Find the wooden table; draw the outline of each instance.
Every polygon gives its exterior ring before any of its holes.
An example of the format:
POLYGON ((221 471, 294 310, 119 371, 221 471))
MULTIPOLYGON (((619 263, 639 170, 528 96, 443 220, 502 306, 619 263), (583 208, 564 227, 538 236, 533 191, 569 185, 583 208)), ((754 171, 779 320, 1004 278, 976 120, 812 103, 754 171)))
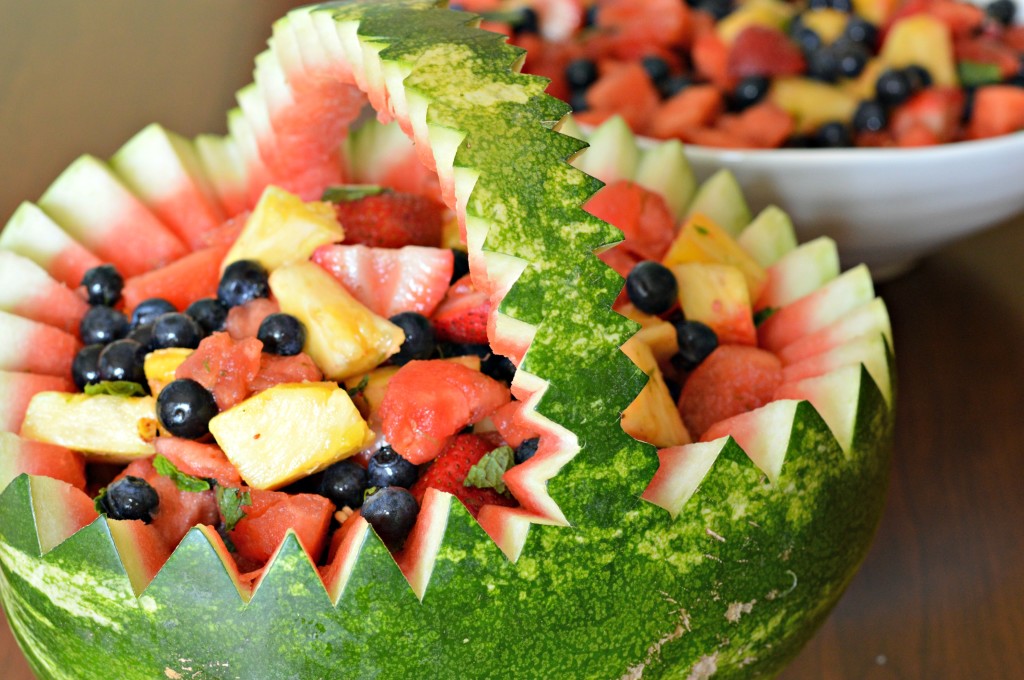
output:
MULTIPOLYGON (((781 676, 787 680, 881 680, 1010 679, 1024 676, 1024 399, 1024 219, 948 248, 901 278, 880 286, 893 320, 898 359, 898 424, 888 507, 870 555, 833 614, 800 656, 781 676)), ((6 627, 0 631, 0 673, 7 680, 28 680, 31 676, 6 627)))

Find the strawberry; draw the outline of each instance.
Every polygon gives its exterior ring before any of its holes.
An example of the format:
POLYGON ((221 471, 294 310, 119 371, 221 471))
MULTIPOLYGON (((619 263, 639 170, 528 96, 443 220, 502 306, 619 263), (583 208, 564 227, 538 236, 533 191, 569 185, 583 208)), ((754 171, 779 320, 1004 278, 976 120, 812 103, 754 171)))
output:
POLYGON ((733 77, 801 75, 805 68, 805 60, 798 46, 777 29, 754 25, 745 29, 736 37, 729 50, 728 63, 728 72, 733 77))
POLYGON ((518 504, 515 500, 492 489, 482 489, 464 486, 464 481, 471 468, 485 455, 499 446, 500 442, 496 438, 473 434, 464 434, 455 437, 427 470, 423 472, 410 491, 418 502, 422 502, 423 496, 428 488, 433 488, 455 495, 475 517, 483 506, 487 504, 513 507, 518 504))
POLYGON ((472 284, 469 273, 451 285, 445 298, 437 308, 431 319, 438 339, 461 343, 480 344, 488 342, 487 329, 487 322, 490 311, 490 302, 487 295, 475 289, 472 284))
POLYGON ((345 230, 345 243, 390 248, 399 248, 407 245, 430 246, 438 247, 441 242, 444 206, 424 196, 401 192, 385 191, 385 192, 335 204, 336 215, 345 230))

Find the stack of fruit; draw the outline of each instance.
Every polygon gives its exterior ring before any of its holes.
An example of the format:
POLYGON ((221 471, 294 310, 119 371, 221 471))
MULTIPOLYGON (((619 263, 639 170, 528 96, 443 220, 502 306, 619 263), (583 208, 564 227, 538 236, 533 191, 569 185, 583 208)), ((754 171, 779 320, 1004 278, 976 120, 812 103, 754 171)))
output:
POLYGON ((615 114, 623 115, 637 133, 707 146, 737 148, 885 146, 922 146, 1008 134, 1024 128, 1024 27, 1015 25, 1016 5, 1013 0, 993 0, 983 8, 960 0, 811 0, 805 3, 782 0, 714 0, 634 2, 627 0, 564 0, 560 2, 520 2, 472 0, 464 4, 490 12, 492 29, 506 33, 531 52, 525 70, 552 78, 551 93, 570 103, 583 121, 596 124, 615 114))

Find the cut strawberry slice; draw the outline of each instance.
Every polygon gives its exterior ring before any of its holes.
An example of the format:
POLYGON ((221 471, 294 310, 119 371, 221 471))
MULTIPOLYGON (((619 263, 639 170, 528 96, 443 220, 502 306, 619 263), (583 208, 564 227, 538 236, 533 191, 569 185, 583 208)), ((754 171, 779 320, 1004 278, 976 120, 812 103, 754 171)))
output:
POLYGON ((388 318, 403 312, 415 312, 429 317, 441 302, 447 292, 453 269, 453 255, 451 250, 418 246, 408 246, 397 249, 368 247, 361 245, 343 245, 331 244, 319 247, 312 256, 312 260, 333 276, 358 300, 380 316, 388 318))
POLYGON ((430 246, 440 246, 444 214, 444 205, 423 196, 408 193, 387 191, 379 194, 366 196, 357 200, 339 202, 335 206, 338 218, 344 229, 346 243, 389 248, 398 248, 409 245, 430 246))
POLYGON ((488 317, 491 307, 488 296, 474 288, 468 274, 451 285, 442 303, 438 306, 431 319, 438 339, 461 343, 479 344, 488 343, 487 328, 488 317))
POLYGON ((383 431, 394 450, 414 464, 420 464, 436 458, 446 446, 449 438, 465 426, 478 422, 509 402, 511 398, 508 388, 502 383, 460 364, 442 360, 413 361, 400 368, 390 380, 379 409, 383 431))
POLYGON ((445 448, 429 468, 422 474, 410 491, 420 504, 427 489, 434 488, 454 495, 464 504, 475 517, 484 505, 497 505, 513 507, 519 504, 509 496, 488 488, 466 487, 464 482, 469 471, 485 455, 501 445, 497 438, 472 434, 456 436, 445 448))

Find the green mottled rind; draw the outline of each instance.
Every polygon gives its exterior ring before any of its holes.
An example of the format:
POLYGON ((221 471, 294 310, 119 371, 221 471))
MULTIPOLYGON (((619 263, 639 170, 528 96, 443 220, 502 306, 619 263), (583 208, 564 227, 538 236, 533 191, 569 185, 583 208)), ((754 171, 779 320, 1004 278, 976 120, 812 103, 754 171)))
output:
POLYGON ((32 516, 45 510, 46 481, 19 477, 0 497, 0 596, 35 672, 42 678, 296 678, 379 677, 546 678, 687 677, 697 667, 716 666, 716 677, 767 677, 792 657, 832 606, 861 560, 882 507, 893 418, 870 378, 862 381, 854 447, 846 456, 810 405, 801 404, 779 483, 772 487, 733 442, 728 444, 699 489, 677 518, 638 498, 658 466, 653 449, 624 436, 617 417, 642 386, 644 378, 618 349, 634 326, 608 309, 622 283, 591 251, 621 236, 578 208, 599 185, 564 162, 580 145, 549 130, 565 109, 542 94, 544 82, 508 69, 521 54, 497 37, 468 27, 468 16, 430 7, 432 3, 395 1, 329 6, 343 20, 359 19, 361 35, 372 36, 384 59, 410 67, 406 88, 431 101, 427 121, 465 133, 454 164, 480 173, 466 213, 492 225, 483 249, 519 257, 530 263, 501 308, 508 315, 539 326, 522 367, 551 384, 537 410, 578 435, 581 451, 548 485, 573 527, 533 526, 518 562, 511 564, 461 505, 453 502, 432 576, 421 604, 379 539, 368 533, 346 588, 334 604, 294 538, 288 539, 248 603, 238 595, 217 552, 200 530, 193 530, 142 595, 135 597, 104 522, 95 523, 45 555, 40 555, 32 516), (492 92, 492 99, 469 101, 465 92, 492 92))

